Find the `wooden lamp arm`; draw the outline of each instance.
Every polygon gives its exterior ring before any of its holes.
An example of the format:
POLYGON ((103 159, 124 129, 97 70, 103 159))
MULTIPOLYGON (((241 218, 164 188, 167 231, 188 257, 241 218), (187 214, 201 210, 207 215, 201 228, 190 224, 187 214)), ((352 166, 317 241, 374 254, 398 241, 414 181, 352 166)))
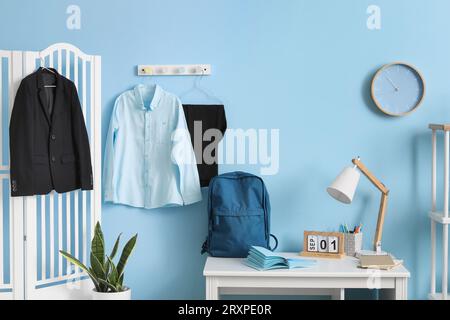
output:
POLYGON ((379 211, 377 222, 377 226, 374 241, 374 250, 380 253, 381 249, 381 244, 382 234, 387 203, 389 191, 365 166, 359 159, 353 159, 352 162, 355 166, 359 168, 362 173, 380 190, 382 194, 379 211))
POLYGON ((352 162, 355 166, 357 166, 364 175, 384 194, 388 194, 389 190, 384 186, 384 184, 379 181, 366 167, 360 160, 361 159, 353 159, 352 162))

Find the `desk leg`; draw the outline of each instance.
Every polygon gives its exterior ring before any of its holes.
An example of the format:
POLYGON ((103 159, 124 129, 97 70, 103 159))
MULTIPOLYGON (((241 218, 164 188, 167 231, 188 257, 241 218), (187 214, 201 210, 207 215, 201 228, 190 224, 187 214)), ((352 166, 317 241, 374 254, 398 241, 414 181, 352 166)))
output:
POLYGON ((395 298, 397 300, 407 300, 408 298, 408 292, 407 285, 408 279, 406 278, 396 278, 395 298))
POLYGON ((219 300, 219 289, 217 283, 217 279, 213 277, 206 277, 206 300, 219 300))
POLYGON ((396 278, 395 281, 395 288, 393 289, 381 289, 380 292, 380 299, 387 300, 406 300, 408 299, 408 295, 407 286, 408 278, 396 278))
POLYGON ((345 289, 343 288, 337 288, 339 289, 334 289, 333 292, 332 297, 331 295, 332 300, 345 300, 345 289))

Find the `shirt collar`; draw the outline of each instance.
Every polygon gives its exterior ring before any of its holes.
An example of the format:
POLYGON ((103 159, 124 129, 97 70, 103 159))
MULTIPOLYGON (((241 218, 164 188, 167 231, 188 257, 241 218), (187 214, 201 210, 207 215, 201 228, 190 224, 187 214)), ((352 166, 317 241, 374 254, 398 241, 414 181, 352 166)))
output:
POLYGON ((149 108, 150 110, 154 110, 157 106, 161 98, 162 92, 162 88, 158 85, 147 85, 139 84, 134 87, 134 92, 139 108, 144 109, 142 110, 147 110, 147 108, 144 104, 144 102, 142 96, 143 91, 154 91, 153 97, 151 102, 150 103, 149 108))

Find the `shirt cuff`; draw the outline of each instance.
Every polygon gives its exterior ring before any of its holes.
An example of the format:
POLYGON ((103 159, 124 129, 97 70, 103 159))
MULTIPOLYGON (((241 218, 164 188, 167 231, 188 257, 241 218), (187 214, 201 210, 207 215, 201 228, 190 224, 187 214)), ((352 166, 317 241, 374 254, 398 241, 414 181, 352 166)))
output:
POLYGON ((200 191, 198 192, 186 195, 183 196, 183 199, 184 205, 189 205, 198 202, 202 201, 202 195, 200 191))
POLYGON ((113 201, 113 192, 109 190, 105 190, 104 193, 104 201, 113 201))

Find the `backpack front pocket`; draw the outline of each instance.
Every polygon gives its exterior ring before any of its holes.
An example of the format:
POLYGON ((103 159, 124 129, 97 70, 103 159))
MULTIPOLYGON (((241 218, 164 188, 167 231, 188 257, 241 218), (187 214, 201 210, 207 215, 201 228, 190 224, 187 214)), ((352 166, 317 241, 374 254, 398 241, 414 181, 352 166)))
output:
POLYGON ((239 211, 215 211, 213 214, 213 220, 211 242, 211 248, 213 248, 215 256, 232 257, 246 257, 251 246, 258 246, 267 247, 264 210, 262 209, 246 209, 239 211))

